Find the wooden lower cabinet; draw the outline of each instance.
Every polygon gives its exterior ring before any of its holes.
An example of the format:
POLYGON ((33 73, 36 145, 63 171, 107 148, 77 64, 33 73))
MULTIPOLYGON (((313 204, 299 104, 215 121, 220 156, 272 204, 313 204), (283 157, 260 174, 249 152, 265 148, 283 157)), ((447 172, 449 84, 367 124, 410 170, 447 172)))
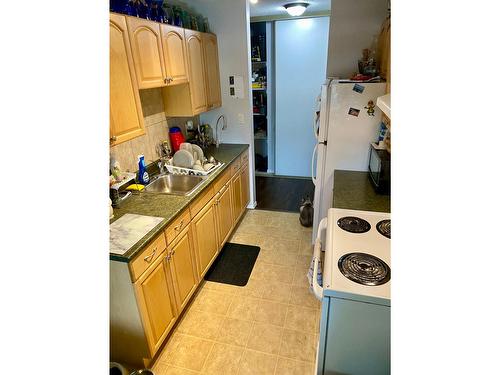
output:
POLYGON ((241 173, 239 170, 238 173, 234 176, 232 180, 231 185, 233 200, 233 211, 234 223, 238 220, 242 212, 242 182, 241 173))
POLYGON ((188 225, 179 235, 173 244, 168 246, 167 253, 168 251, 167 260, 173 281, 175 293, 177 309, 178 311, 182 311, 197 287, 198 281, 194 252, 193 239, 190 225, 188 225))
POLYGON ((216 197, 217 199, 216 207, 217 211, 217 216, 219 240, 218 248, 222 248, 228 237, 233 227, 233 209, 232 196, 231 192, 230 183, 227 183, 220 191, 216 197))
POLYGON ((232 163, 223 174, 161 233, 140 251, 137 256, 128 263, 112 261, 110 271, 110 318, 111 360, 147 367, 158 351, 180 315, 195 292, 199 283, 219 253, 245 209, 248 201, 248 163, 242 164, 241 168, 230 178, 236 164, 232 163))
POLYGON ((250 189, 249 180, 249 171, 248 164, 244 164, 241 169, 241 187, 242 211, 244 211, 249 202, 250 197, 249 194, 250 189))
POLYGON ((216 200, 214 196, 192 220, 191 224, 197 257, 198 275, 200 279, 201 279, 208 269, 210 265, 217 255, 218 247, 217 223, 216 210, 216 200))
POLYGON ((175 307, 175 302, 171 278, 167 269, 166 259, 166 252, 160 256, 150 268, 138 279, 134 285, 139 309, 141 313, 143 325, 151 356, 155 354, 175 322, 177 315, 177 311, 175 307))

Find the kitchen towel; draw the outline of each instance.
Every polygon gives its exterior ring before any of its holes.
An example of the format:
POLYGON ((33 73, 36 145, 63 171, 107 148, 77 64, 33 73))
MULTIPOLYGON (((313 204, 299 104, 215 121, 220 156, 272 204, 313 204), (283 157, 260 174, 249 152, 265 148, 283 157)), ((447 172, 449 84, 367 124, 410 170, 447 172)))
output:
MULTIPOLYGON (((314 263, 314 257, 313 255, 307 275, 309 282, 310 289, 313 290, 313 283, 314 263)), ((320 258, 318 261, 318 268, 317 281, 320 286, 322 286, 322 262, 320 258)))

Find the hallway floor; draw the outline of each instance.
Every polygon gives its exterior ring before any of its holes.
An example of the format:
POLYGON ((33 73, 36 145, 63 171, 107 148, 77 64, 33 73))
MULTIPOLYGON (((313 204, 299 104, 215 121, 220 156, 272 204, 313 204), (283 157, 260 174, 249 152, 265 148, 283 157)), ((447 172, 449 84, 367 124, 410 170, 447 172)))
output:
POLYGON ((230 375, 280 375, 291 374, 302 375, 313 374, 319 330, 320 303, 309 290, 306 276, 312 254, 311 239, 311 229, 302 227, 298 220, 298 214, 293 213, 259 210, 248 210, 229 242, 261 246, 261 249, 248 283, 246 287, 203 281, 153 366, 154 375, 199 374, 230 375))
POLYGON ((311 201, 314 197, 314 186, 311 179, 289 177, 261 176, 256 176, 256 191, 257 209, 287 211, 294 212, 298 212, 302 199, 309 195, 311 201))

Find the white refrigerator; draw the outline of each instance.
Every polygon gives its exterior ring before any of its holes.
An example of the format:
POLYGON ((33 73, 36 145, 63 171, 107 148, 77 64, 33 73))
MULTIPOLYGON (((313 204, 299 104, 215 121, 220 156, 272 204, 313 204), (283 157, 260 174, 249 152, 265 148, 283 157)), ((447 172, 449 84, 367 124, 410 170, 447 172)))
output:
POLYGON ((334 170, 368 171, 370 143, 377 140, 381 117, 381 110, 375 106, 377 98, 385 93, 386 83, 366 83, 332 79, 325 82, 322 86, 318 104, 319 110, 315 115, 313 129, 316 139, 316 143, 312 158, 312 179, 315 186, 314 203, 313 235, 311 241, 316 238, 319 221, 327 215, 328 208, 332 207, 334 176, 334 170), (369 100, 373 101, 373 112, 369 107, 369 100))

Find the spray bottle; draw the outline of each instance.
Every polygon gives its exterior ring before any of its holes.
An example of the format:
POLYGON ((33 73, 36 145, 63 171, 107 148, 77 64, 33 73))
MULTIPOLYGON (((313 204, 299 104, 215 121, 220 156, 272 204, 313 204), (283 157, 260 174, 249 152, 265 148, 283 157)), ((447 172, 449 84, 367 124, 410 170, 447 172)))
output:
POLYGON ((146 170, 146 167, 144 159, 144 155, 138 155, 139 178, 139 182, 144 185, 148 184, 149 182, 149 176, 146 170))

